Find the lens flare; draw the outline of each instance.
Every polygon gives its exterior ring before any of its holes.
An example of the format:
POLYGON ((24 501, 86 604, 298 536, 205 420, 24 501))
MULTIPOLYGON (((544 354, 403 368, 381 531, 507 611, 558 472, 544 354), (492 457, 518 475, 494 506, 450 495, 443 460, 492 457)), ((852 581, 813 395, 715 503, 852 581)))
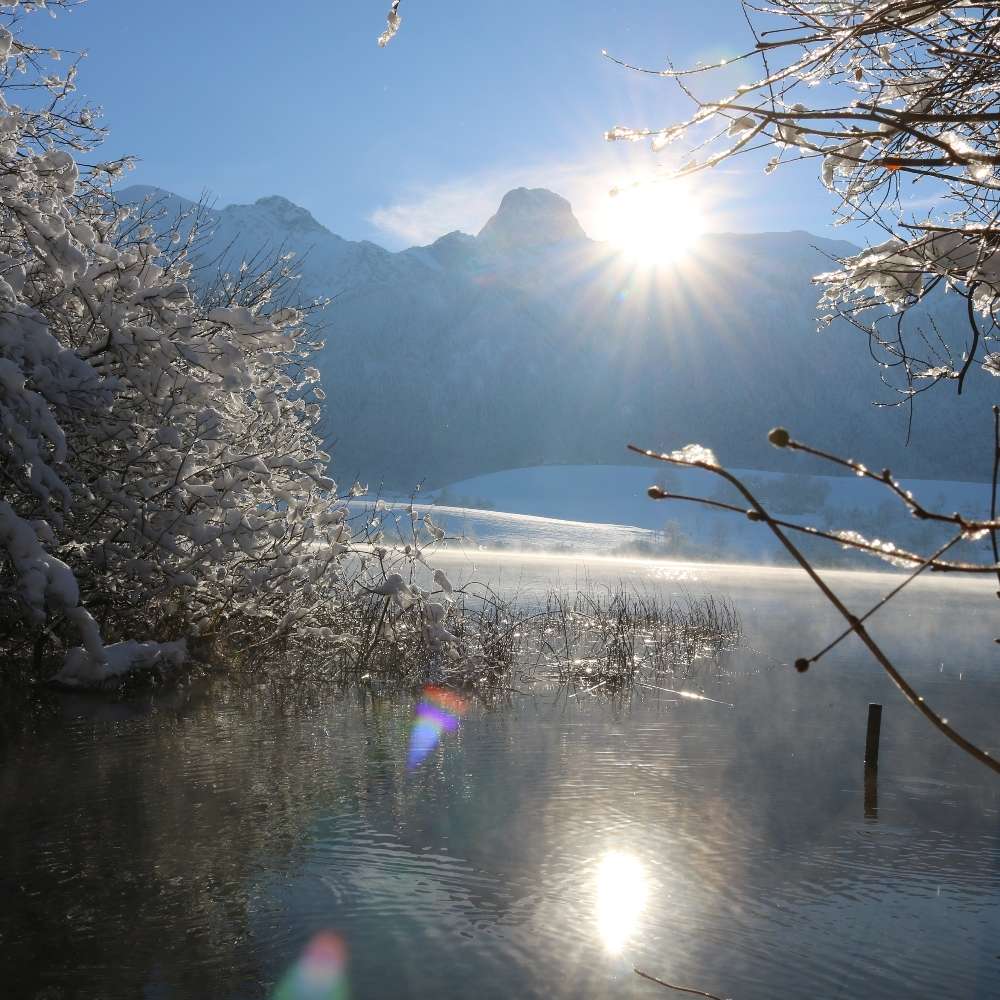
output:
POLYGON ((615 851, 607 853, 600 861, 597 872, 597 918, 598 930, 606 950, 612 954, 619 954, 635 931, 646 900, 647 888, 645 874, 639 862, 630 855, 615 851))
POLYGON ((420 765, 437 745, 443 733, 454 731, 458 728, 460 719, 467 710, 467 702, 455 693, 436 686, 426 686, 424 690, 422 699, 416 708, 414 721, 411 730, 407 763, 408 769, 414 769, 420 765))
POLYGON ((279 984, 272 1000, 347 1000, 348 994, 346 974, 346 946, 339 936, 331 932, 322 932, 314 937, 307 946, 300 959, 279 984))

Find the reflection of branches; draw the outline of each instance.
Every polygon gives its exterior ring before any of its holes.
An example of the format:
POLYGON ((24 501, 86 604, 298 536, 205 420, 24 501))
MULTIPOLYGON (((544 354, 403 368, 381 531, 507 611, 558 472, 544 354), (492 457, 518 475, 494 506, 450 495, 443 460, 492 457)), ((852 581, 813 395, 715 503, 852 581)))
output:
MULTIPOLYGON (((654 459, 676 465, 703 469, 725 479, 743 496, 750 506, 747 510, 698 497, 683 498, 744 513, 750 520, 764 522, 781 544, 846 621, 849 627, 844 635, 854 632, 911 704, 949 739, 974 758, 1000 774, 1000 763, 955 730, 948 721, 928 706, 924 698, 907 681, 864 627, 863 621, 885 604, 925 568, 932 567, 940 571, 954 570, 961 567, 942 562, 938 556, 960 540, 977 538, 1000 527, 994 520, 984 521, 964 517, 957 513, 949 515, 933 512, 921 504, 892 477, 888 469, 879 474, 872 473, 859 463, 830 454, 795 441, 784 428, 776 428, 769 433, 769 441, 777 447, 801 451, 851 469, 855 474, 878 481, 900 499, 915 517, 949 523, 958 527, 959 531, 951 541, 926 558, 907 553, 902 558, 911 561, 915 558, 921 563, 916 571, 861 617, 854 615, 817 572, 808 559, 791 540, 786 529, 791 528, 837 541, 844 546, 870 551, 895 560, 900 551, 890 543, 870 542, 853 533, 834 535, 792 525, 773 518, 743 482, 719 464, 711 452, 699 446, 692 446, 670 453, 660 453, 629 445, 630 450, 654 459)), ((795 666, 801 673, 840 640, 843 635, 811 659, 799 658, 795 666)), ((671 499, 671 495, 657 485, 648 490, 652 499, 671 499)), ((995 564, 979 567, 978 571, 993 572, 998 568, 995 564)))

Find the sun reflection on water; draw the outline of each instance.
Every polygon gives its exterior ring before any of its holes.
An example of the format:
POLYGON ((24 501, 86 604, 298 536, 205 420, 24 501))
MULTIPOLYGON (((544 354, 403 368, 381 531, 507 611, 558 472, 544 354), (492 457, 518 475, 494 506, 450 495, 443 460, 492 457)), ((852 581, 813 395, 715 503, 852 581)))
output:
POLYGON ((598 930, 605 948, 610 954, 619 954, 634 933, 645 905, 648 889, 644 870, 641 864, 631 855, 613 850, 602 857, 597 868, 597 920, 598 930))

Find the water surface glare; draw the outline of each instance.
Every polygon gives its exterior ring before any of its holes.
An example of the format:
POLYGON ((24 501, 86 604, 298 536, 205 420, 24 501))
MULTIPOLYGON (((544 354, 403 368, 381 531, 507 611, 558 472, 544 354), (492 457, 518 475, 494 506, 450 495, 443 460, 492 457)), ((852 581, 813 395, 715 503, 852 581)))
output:
MULTIPOLYGON (((619 699, 544 690, 488 708, 471 701, 462 720, 407 766, 420 691, 387 697, 221 680, 126 705, 68 697, 33 713, 0 709, 0 994, 21 1000, 269 998, 295 981, 297 962, 325 960, 354 997, 599 998, 670 996, 631 969, 735 999, 1000 997, 1000 781, 931 731, 852 642, 845 642, 805 676, 788 667, 792 658, 821 649, 838 625, 796 574, 630 564, 579 567, 490 557, 467 571, 528 595, 558 575, 567 587, 585 573, 598 583, 624 575, 669 594, 712 592, 732 596, 743 616, 750 646, 684 682, 710 701, 649 689, 619 699), (862 765, 866 706, 872 700, 885 705, 877 802, 865 794, 862 765)), ((992 629, 997 601, 987 584, 919 588, 874 620, 872 631, 937 707, 993 752, 1000 753, 992 629)), ((854 573, 840 582, 860 609, 890 582, 854 573)))

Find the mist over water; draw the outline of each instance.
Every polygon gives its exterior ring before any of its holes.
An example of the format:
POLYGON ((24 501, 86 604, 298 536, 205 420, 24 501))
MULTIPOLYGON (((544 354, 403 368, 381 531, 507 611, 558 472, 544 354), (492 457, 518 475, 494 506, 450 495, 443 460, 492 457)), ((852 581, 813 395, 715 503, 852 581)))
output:
MULTIPOLYGON (((27 718, 8 717, 0 746, 2 889, 0 977, 13 997, 266 997, 316 934, 334 930, 347 951, 346 979, 354 997, 591 997, 664 995, 631 973, 633 965, 673 982, 744 1000, 789 997, 993 997, 1000 994, 1000 794, 991 775, 934 733, 890 686, 857 643, 845 642, 803 676, 787 664, 823 646, 840 629, 797 573, 773 569, 477 555, 467 574, 528 598, 554 583, 610 585, 620 579, 670 594, 730 595, 742 615, 748 643, 720 661, 700 661, 686 684, 716 701, 693 701, 650 688, 616 699, 547 687, 490 706, 474 705, 417 768, 406 764, 416 698, 220 680, 126 705, 72 697, 27 718), (865 802, 862 768, 866 706, 872 700, 885 704, 877 803, 865 802)), ((989 658, 988 584, 921 582, 873 620, 872 631, 932 704, 993 751, 1000 751, 984 688, 994 670, 989 658)), ((851 608, 862 610, 890 583, 883 574, 831 574, 851 608)))

